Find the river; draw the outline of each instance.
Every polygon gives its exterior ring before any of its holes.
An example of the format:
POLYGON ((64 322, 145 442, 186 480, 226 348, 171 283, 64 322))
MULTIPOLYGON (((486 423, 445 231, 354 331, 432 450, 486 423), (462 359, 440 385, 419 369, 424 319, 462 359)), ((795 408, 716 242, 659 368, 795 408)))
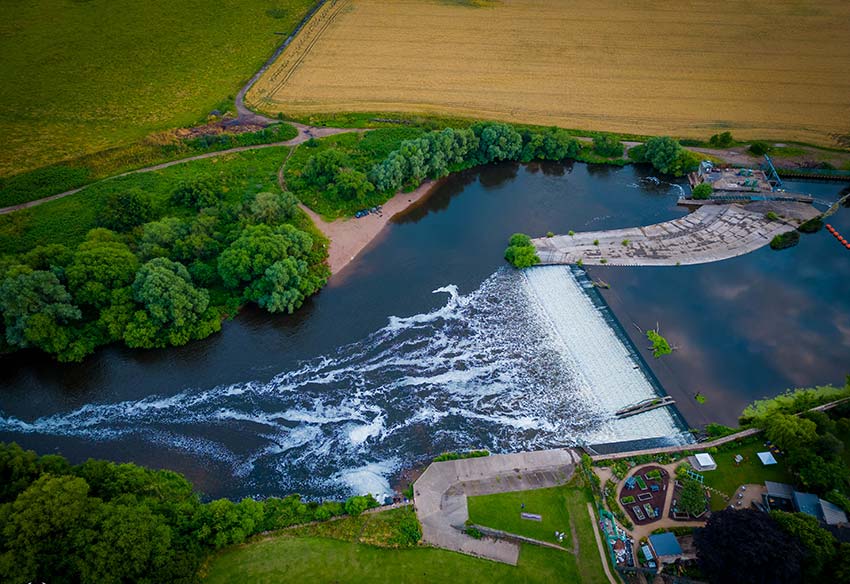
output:
MULTIPOLYGON (((656 375, 692 426, 710 421, 732 422, 747 401, 793 386, 842 381, 850 369, 850 254, 825 232, 804 237, 799 247, 777 253, 768 249, 709 266, 658 268, 594 268, 591 274, 613 284, 604 294, 622 325, 621 330, 582 274, 564 267, 536 268, 524 274, 506 267, 501 257, 507 238, 516 230, 532 234, 626 227, 669 220, 685 213, 674 205, 683 186, 658 180, 648 168, 549 164, 504 164, 465 172, 448 179, 421 205, 396 218, 372 245, 294 316, 271 316, 251 308, 224 326, 221 334, 182 348, 140 352, 110 346, 80 364, 63 365, 31 352, 0 358, 0 440, 13 440, 44 453, 58 451, 75 461, 94 456, 180 470, 209 496, 280 495, 295 491, 317 498, 384 489, 400 471, 448 449, 483 448, 499 451, 624 440, 682 442, 687 424, 674 412, 662 410, 621 421, 612 419, 613 408, 657 392, 656 375), (632 322, 644 328, 657 324, 679 350, 660 360, 653 360, 632 322), (700 406, 691 397, 699 390, 708 400, 700 406)), ((810 182, 789 184, 789 189, 835 200, 842 185, 810 182)), ((850 234, 850 214, 843 210, 830 222, 850 234)))

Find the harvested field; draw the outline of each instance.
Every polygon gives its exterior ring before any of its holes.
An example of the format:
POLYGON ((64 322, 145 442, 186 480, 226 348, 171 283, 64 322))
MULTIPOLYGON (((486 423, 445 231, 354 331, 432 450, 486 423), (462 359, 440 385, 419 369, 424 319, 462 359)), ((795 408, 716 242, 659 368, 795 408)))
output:
POLYGON ((266 112, 305 117, 310 114, 348 111, 434 113, 597 130, 703 138, 719 130, 731 130, 737 138, 783 139, 835 145, 834 134, 850 134, 850 15, 850 4, 842 0, 808 1, 770 1, 691 3, 584 0, 569 3, 538 0, 481 3, 434 0, 329 0, 247 97, 248 103, 266 112))

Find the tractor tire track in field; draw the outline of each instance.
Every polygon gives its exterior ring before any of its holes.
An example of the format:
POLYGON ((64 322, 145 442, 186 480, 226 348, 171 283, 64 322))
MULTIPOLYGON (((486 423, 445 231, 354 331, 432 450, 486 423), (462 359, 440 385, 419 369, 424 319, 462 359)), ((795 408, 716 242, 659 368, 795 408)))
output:
POLYGON ((298 135, 293 139, 286 141, 264 144, 237 147, 225 150, 205 153, 120 173, 74 189, 39 199, 3 208, 0 208, 0 215, 8 214, 20 210, 33 207, 78 193, 92 186, 121 177, 137 174, 157 171, 177 165, 199 160, 207 159, 230 154, 260 149, 285 146, 287 147, 296 146, 312 138, 320 138, 337 134, 362 130, 339 128, 317 127, 294 123, 289 123, 298 130, 298 135))

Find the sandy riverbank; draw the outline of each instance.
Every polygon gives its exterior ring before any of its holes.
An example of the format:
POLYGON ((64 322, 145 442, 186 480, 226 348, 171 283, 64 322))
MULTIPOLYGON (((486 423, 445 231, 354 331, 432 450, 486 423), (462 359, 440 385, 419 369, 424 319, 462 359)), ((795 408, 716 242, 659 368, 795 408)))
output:
POLYGON ((372 214, 362 218, 339 219, 331 222, 326 221, 320 216, 302 204, 301 209, 312 219, 314 223, 330 240, 329 255, 328 260, 332 274, 336 274, 351 262, 371 242, 377 237, 389 221, 396 215, 423 200, 439 182, 430 180, 425 182, 412 192, 400 192, 384 204, 380 215, 372 214))

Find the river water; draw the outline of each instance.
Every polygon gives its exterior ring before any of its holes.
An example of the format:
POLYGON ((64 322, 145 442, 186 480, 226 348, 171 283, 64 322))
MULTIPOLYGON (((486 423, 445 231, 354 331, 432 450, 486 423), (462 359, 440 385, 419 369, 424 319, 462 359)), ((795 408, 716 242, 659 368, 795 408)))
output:
MULTIPOLYGON (((60 365, 31 352, 0 358, 0 440, 13 440, 43 452, 59 451, 74 460, 102 457, 180 470, 209 496, 279 495, 294 491, 317 497, 384 491, 399 472, 448 449, 481 448, 500 451, 607 442, 675 443, 687 440, 687 423, 669 408, 625 420, 614 420, 614 410, 660 392, 656 374, 692 426, 711 420, 731 422, 749 400, 792 386, 841 381, 850 368, 850 300, 843 290, 850 281, 850 254, 824 232, 803 238, 800 247, 776 253, 768 249, 714 265, 676 268, 595 268, 591 274, 614 284, 605 294, 613 314, 581 271, 564 267, 537 268, 521 273, 505 267, 501 255, 510 233, 617 228, 663 221, 684 214, 674 205, 682 186, 658 180, 646 169, 552 164, 502 165, 465 172, 446 180, 425 203, 397 218, 374 243, 294 316, 272 316, 251 309, 225 325, 222 334, 181 348, 143 353, 109 347, 79 365, 60 365), (652 359, 632 322, 645 329, 657 323, 679 350, 661 360, 652 359), (691 397, 699 390, 708 400, 698 406, 691 397)), ((826 182, 787 185, 825 199, 835 199, 842 187, 826 182)), ((830 221, 850 234, 846 210, 830 221)))

